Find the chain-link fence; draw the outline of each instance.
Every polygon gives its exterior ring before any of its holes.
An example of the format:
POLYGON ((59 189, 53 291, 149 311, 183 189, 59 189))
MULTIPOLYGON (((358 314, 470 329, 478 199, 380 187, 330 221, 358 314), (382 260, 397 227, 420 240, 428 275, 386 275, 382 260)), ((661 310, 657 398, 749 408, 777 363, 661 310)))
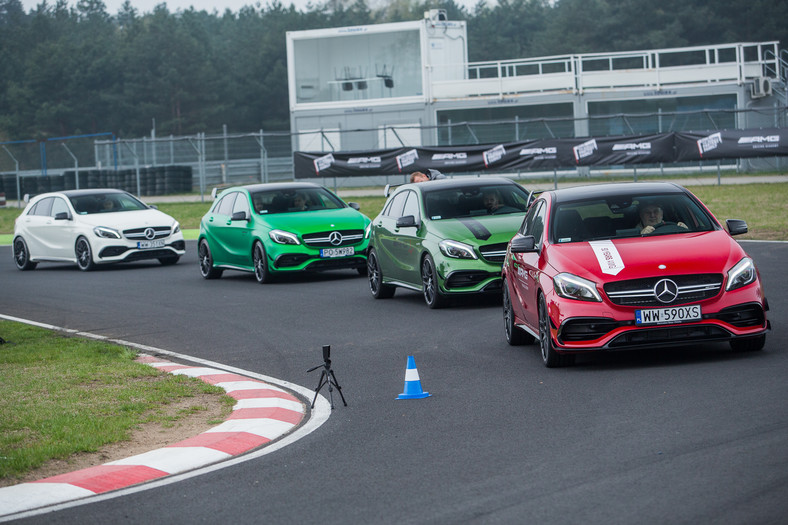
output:
MULTIPOLYGON (((129 139, 117 139, 110 133, 56 138, 45 141, 16 141, 0 143, 0 190, 10 201, 27 193, 32 194, 63 189, 110 186, 122 188, 140 195, 150 195, 197 191, 205 195, 213 186, 293 180, 292 144, 314 143, 315 151, 335 152, 338 144, 354 142, 353 135, 363 134, 373 138, 378 150, 406 146, 449 146, 513 142, 531 139, 573 137, 576 129, 588 128, 593 136, 608 134, 613 130, 622 135, 680 131, 736 129, 764 127, 788 127, 788 107, 776 105, 742 110, 720 109, 685 112, 590 116, 578 127, 579 119, 563 118, 477 122, 450 122, 435 126, 388 126, 377 129, 314 131, 309 141, 288 132, 223 133, 129 139)), ((787 161, 778 156, 729 162, 723 167, 741 172, 781 171, 787 161)), ((333 188, 401 182, 402 175, 381 173, 368 176, 317 181, 333 188)), ((677 168, 705 171, 720 171, 719 161, 704 161, 693 165, 679 166, 639 166, 634 175, 677 168)), ((578 171, 573 169, 553 176, 577 176, 578 171)), ((607 171, 625 168, 612 166, 607 171)), ((516 173, 526 177, 534 174, 516 173)), ((588 169, 580 174, 589 176, 588 169)))

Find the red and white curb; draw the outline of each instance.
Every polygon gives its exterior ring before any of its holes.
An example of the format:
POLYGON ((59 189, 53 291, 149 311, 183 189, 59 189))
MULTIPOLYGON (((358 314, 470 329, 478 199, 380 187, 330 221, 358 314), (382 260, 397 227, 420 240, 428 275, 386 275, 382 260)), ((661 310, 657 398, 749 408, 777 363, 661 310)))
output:
MULTIPOLYGON (((237 400, 231 415, 221 424, 196 436, 168 446, 120 460, 32 482, 0 488, 0 522, 13 514, 72 501, 134 486, 177 474, 181 474, 229 460, 292 433, 297 428, 305 426, 306 404, 290 392, 271 383, 240 374, 233 369, 183 365, 148 355, 143 355, 137 360, 170 373, 195 377, 224 389, 228 395, 237 400)), ((317 419, 303 435, 293 436, 295 440, 312 431, 326 420, 330 411, 327 400, 318 395, 320 399, 308 420, 317 419)), ((156 353, 182 357, 177 354, 156 349, 156 353)), ((106 339, 100 336, 70 331, 95 338, 106 339)), ((293 388, 303 394, 307 392, 304 387, 293 388)), ((0 317, 17 321, 25 321, 0 315, 0 317)), ((54 327, 28 322, 37 326, 54 327)))

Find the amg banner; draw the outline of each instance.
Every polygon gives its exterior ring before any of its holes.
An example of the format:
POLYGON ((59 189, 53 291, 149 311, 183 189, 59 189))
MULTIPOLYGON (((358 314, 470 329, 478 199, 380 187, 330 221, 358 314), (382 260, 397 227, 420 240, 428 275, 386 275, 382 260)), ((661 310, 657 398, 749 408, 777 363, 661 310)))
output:
POLYGON ((448 147, 406 147, 394 149, 367 151, 323 153, 294 152, 294 164, 295 178, 407 174, 432 168, 445 173, 458 172, 482 172, 492 170, 527 170, 550 169, 583 166, 600 166, 667 163, 691 160, 788 155, 788 144, 781 137, 782 129, 765 130, 739 130, 702 133, 672 133, 594 138, 544 139, 509 143, 448 147))
POLYGON ((788 155, 788 130, 780 128, 763 128, 752 130, 725 130, 716 132, 696 133, 675 133, 676 161, 684 161, 771 156, 781 156, 788 155))

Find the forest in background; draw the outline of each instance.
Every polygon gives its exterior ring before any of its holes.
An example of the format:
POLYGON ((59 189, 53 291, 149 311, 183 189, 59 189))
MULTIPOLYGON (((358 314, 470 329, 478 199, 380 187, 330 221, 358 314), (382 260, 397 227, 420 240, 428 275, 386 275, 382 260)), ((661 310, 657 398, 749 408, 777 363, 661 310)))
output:
POLYGON ((276 0, 243 8, 239 12, 169 11, 164 2, 149 13, 139 13, 127 0, 118 13, 110 14, 101 0, 81 0, 72 8, 63 0, 41 3, 27 13, 19 0, 0 0, 0 142, 110 132, 123 139, 149 135, 154 121, 158 136, 221 132, 225 124, 231 132, 289 131, 285 32, 290 31, 417 20, 430 8, 446 9, 449 20, 467 20, 469 61, 500 60, 574 53, 606 52, 777 40, 784 45, 788 31, 788 0, 660 0, 501 0, 491 7, 481 0, 469 11, 451 1, 392 0, 384 8, 372 10, 361 0, 345 7, 336 2, 315 2, 303 12, 276 0))

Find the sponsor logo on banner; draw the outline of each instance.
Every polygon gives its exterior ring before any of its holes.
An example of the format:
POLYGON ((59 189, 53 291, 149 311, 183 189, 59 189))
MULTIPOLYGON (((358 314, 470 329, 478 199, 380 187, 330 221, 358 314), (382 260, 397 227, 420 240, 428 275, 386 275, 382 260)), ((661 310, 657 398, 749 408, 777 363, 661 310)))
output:
POLYGON ((780 137, 779 135, 771 135, 767 136, 748 136, 739 138, 738 143, 740 145, 751 145, 753 149, 762 149, 775 148, 779 147, 780 137))
POLYGON ((461 164, 467 164, 467 152, 459 152, 457 153, 436 153, 432 155, 432 161, 442 161, 444 165, 461 164))
POLYGON ((334 158, 332 154, 329 154, 319 157, 313 161, 316 173, 320 173, 321 170, 329 169, 334 162, 334 158))
POLYGON ((573 148, 574 156, 577 163, 578 163, 583 159, 593 155, 598 148, 595 138, 585 142, 574 147, 573 148))
POLYGON ((594 252, 600 266, 602 273, 612 275, 616 275, 625 268, 623 261, 613 242, 609 241, 589 241, 589 244, 594 252))
POLYGON ((701 158, 704 153, 716 149, 722 142, 722 136, 720 132, 718 132, 711 135, 698 140, 697 144, 701 158))
POLYGON ((348 158, 348 165, 362 169, 381 168, 381 157, 377 156, 373 156, 371 157, 354 157, 348 158))
POLYGON ((615 151, 626 151, 627 156, 647 155, 651 153, 651 142, 643 142, 641 143, 618 143, 613 145, 612 150, 615 151))
POLYGON ((519 155, 522 156, 533 156, 535 160, 550 159, 555 159, 557 156, 557 147, 546 147, 544 148, 525 148, 521 149, 519 155))
POLYGON ((396 161, 399 171, 402 172, 402 169, 414 164, 418 158, 418 153, 416 149, 412 149, 400 155, 396 156, 396 161))
POLYGON ((486 168, 487 167, 499 160, 505 155, 506 151, 503 145, 499 145, 491 149, 483 152, 483 157, 486 168))

